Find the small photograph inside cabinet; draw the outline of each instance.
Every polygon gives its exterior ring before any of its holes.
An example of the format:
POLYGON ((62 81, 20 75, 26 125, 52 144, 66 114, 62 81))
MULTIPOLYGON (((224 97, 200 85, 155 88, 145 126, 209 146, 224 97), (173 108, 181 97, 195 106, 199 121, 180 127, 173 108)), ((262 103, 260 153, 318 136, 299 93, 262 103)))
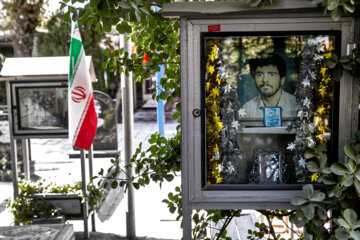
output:
POLYGON ((204 185, 250 186, 248 184, 266 189, 271 185, 275 187, 293 184, 300 185, 309 182, 317 176, 308 170, 306 166, 312 151, 321 147, 321 151, 332 156, 336 152, 335 142, 337 115, 332 113, 337 111, 338 88, 333 76, 330 67, 333 56, 338 53, 340 41, 339 32, 303 32, 271 33, 251 35, 247 33, 202 33, 202 102, 205 109, 203 119, 204 152, 203 157, 204 185))

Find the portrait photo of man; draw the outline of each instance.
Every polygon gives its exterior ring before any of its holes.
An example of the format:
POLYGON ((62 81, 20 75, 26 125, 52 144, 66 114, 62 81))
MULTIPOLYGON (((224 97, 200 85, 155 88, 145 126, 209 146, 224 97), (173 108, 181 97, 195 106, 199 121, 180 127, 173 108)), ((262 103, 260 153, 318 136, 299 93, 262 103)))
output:
POLYGON ((264 107, 277 107, 281 109, 281 118, 285 120, 296 118, 297 105, 295 96, 283 90, 283 86, 286 80, 286 74, 287 68, 285 60, 279 55, 272 53, 263 58, 258 58, 249 60, 250 74, 255 84, 257 90, 259 94, 246 102, 242 107, 246 113, 245 117, 249 119, 259 120, 264 118, 264 107))

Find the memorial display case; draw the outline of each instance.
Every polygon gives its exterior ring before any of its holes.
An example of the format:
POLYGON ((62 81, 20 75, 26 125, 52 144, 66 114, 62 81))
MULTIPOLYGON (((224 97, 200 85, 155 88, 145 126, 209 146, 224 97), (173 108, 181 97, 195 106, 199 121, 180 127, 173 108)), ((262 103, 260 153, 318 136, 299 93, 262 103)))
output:
POLYGON ((352 135, 357 124, 357 112, 350 109, 348 104, 355 104, 358 99, 354 93, 354 83, 349 75, 344 74, 339 81, 335 81, 331 64, 335 55, 340 56, 350 51, 354 37, 352 33, 354 26, 353 19, 345 16, 336 22, 321 14, 316 6, 300 1, 290 4, 286 1, 280 1, 275 4, 261 9, 255 9, 238 2, 188 3, 176 3, 163 6, 163 16, 180 17, 181 27, 181 77, 182 181, 185 209, 267 209, 278 209, 291 208, 290 198, 302 194, 302 187, 308 183, 315 183, 315 188, 319 190, 322 186, 313 182, 316 177, 307 167, 311 155, 308 150, 315 151, 321 145, 328 164, 345 161, 343 148, 352 135))

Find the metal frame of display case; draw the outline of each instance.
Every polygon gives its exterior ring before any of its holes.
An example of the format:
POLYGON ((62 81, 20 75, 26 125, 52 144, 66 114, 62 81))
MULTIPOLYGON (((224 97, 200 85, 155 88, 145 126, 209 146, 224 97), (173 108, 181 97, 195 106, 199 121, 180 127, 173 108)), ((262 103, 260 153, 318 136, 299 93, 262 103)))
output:
MULTIPOLYGON (((323 15, 321 9, 305 1, 296 0, 292 1, 278 0, 271 6, 264 6, 260 8, 252 8, 244 3, 236 2, 224 2, 176 3, 164 5, 162 15, 169 17, 180 17, 181 25, 181 109, 182 141, 181 145, 182 165, 182 183, 184 239, 191 239, 191 214, 193 209, 291 209, 290 199, 296 195, 302 195, 302 191, 298 188, 278 189, 269 187, 269 190, 258 189, 252 185, 240 190, 225 185, 221 189, 204 186, 204 180, 202 156, 204 150, 201 144, 204 137, 202 130, 202 119, 205 115, 201 97, 201 34, 208 32, 210 25, 218 26, 221 32, 237 32, 246 33, 261 32, 265 34, 269 32, 286 32, 327 31, 341 31, 341 37, 340 54, 345 55, 350 51, 354 41, 354 31, 356 23, 353 18, 344 16, 338 21, 333 21, 329 15, 323 15)), ((339 112, 335 113, 339 120, 336 124, 338 131, 338 139, 334 139, 338 144, 338 158, 340 162, 346 161, 343 148, 346 143, 357 130, 358 120, 358 85, 348 73, 344 73, 340 82, 339 97, 339 112)))

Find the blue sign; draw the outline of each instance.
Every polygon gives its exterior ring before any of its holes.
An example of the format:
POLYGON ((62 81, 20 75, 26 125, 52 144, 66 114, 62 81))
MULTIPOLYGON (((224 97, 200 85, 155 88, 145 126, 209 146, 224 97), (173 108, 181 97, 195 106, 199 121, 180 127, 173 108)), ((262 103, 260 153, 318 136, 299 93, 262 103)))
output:
POLYGON ((263 108, 264 116, 264 126, 269 127, 281 127, 282 125, 282 118, 281 107, 265 107, 263 108))

